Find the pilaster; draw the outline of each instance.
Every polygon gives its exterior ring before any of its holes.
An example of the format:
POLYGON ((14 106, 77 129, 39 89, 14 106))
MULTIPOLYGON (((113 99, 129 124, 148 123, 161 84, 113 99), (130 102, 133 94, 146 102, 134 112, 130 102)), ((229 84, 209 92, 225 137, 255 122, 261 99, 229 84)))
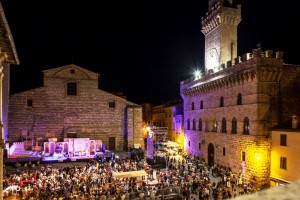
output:
POLYGON ((3 71, 3 64, 6 60, 8 57, 8 56, 5 52, 1 52, 1 48, 0 51, 0 195, 0 200, 3 200, 3 166, 4 148, 4 142, 5 144, 4 137, 3 123, 2 114, 3 116, 2 109, 3 105, 2 104, 2 81, 4 76, 3 71))

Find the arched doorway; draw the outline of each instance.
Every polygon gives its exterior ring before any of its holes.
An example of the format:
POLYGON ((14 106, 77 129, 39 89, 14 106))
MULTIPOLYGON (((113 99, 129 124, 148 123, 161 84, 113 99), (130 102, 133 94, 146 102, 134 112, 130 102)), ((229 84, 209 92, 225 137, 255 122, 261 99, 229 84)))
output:
POLYGON ((214 164, 214 147, 212 143, 209 143, 208 148, 208 164, 209 166, 213 166, 214 164))

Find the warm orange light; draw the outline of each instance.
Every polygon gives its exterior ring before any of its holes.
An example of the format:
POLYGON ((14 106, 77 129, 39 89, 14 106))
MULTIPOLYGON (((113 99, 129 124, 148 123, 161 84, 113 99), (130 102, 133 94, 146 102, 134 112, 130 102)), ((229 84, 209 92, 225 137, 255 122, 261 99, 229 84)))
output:
POLYGON ((262 157, 258 154, 255 156, 256 160, 260 160, 261 158, 262 157))
POLYGON ((178 137, 177 141, 180 145, 181 142, 181 139, 179 138, 178 137))

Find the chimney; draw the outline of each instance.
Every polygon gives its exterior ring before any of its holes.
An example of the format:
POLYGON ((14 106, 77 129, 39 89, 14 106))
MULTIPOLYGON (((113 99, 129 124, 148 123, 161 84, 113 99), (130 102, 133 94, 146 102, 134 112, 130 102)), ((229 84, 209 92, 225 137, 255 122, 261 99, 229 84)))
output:
POLYGON ((283 52, 281 51, 277 51, 276 54, 276 58, 279 59, 283 59, 283 52))
POLYGON ((292 118, 292 129, 297 129, 298 127, 297 128, 298 122, 298 117, 295 115, 291 116, 292 118))

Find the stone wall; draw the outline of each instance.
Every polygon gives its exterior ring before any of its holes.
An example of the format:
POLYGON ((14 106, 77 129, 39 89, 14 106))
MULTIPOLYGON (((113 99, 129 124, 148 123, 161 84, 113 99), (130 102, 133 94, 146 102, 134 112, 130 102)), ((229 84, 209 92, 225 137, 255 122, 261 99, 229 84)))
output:
POLYGON ((144 134, 141 127, 142 127, 142 109, 141 107, 137 107, 131 106, 129 107, 128 107, 126 112, 127 116, 126 118, 128 119, 126 124, 127 130, 128 145, 128 149, 131 147, 136 147, 140 146, 143 150, 144 148, 144 134))
MULTIPOLYGON (((109 150, 108 137, 115 137, 115 146, 116 150, 124 150, 124 141, 127 130, 125 126, 126 118, 125 111, 127 107, 132 105, 140 107, 133 103, 129 102, 125 99, 104 91, 97 88, 98 82, 98 75, 94 73, 74 65, 66 66, 45 71, 44 87, 42 87, 16 94, 10 96, 9 109, 9 136, 11 141, 16 141, 21 140, 26 136, 41 137, 45 139, 47 136, 52 135, 60 139, 67 136, 68 133, 74 133, 79 137, 88 137, 92 139, 101 139, 109 150), (66 84, 71 81, 77 83, 77 95, 67 95, 66 88, 66 84), (32 106, 27 106, 27 100, 32 100, 32 106), (110 107, 108 102, 114 102, 114 106, 110 107), (75 69, 75 74, 68 72, 75 69)), ((136 129, 142 130, 141 124, 137 124, 136 129)), ((132 117, 141 117, 137 121, 142 121, 141 115, 136 115, 132 117)))
MULTIPOLYGON (((248 181, 254 177, 259 183, 259 187, 265 187, 269 184, 270 164, 270 141, 269 136, 271 127, 277 126, 279 122, 279 112, 278 103, 282 93, 280 93, 280 79, 284 70, 282 58, 264 57, 260 49, 253 51, 253 57, 238 64, 213 74, 207 75, 197 80, 181 84, 181 93, 184 100, 185 148, 193 154, 203 156, 208 163, 208 145, 211 143, 215 151, 213 153, 214 161, 221 164, 232 168, 235 173, 243 173, 248 181), (244 129, 244 120, 246 116, 249 120, 249 134, 245 134, 244 129), (232 134, 232 123, 234 117, 237 121, 237 133, 232 134), (226 119, 226 128, 225 133, 222 133, 222 119, 226 119), (242 97, 242 101, 241 105, 237 105, 237 98, 239 93, 242 97), (193 130, 192 121, 196 119, 196 130, 193 130), (199 130, 199 119, 202 118, 202 130, 199 130), (244 170, 242 170, 242 155, 244 151, 244 170), (224 105, 220 106, 221 96, 224 100, 224 105), (203 109, 200 108, 200 101, 203 101, 203 109), (188 119, 190 122, 190 130, 188 130, 188 119), (194 109, 190 106, 194 103, 194 109)), ((284 99, 288 99, 285 94, 284 99)))

